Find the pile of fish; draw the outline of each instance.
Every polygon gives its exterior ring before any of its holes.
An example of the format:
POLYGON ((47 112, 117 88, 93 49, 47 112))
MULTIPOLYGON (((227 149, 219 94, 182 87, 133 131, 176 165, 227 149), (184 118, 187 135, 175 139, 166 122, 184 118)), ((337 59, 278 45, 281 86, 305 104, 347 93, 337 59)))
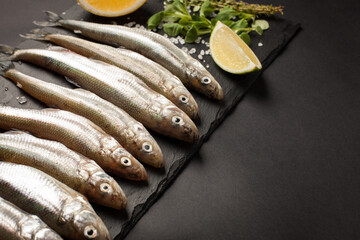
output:
POLYGON ((92 23, 81 21, 63 19, 53 12, 47 12, 48 22, 34 22, 40 26, 56 26, 66 28, 102 44, 67 35, 36 30, 22 37, 29 39, 52 42, 60 46, 44 49, 19 49, 0 44, 0 74, 12 81, 20 88, 35 98, 54 108, 48 108, 40 110, 15 108, 6 106, 0 106, 0 129, 11 130, 0 134, 0 234, 7 239, 61 239, 60 235, 67 239, 110 239, 109 232, 88 201, 119 210, 126 208, 127 200, 122 189, 112 176, 137 181, 146 181, 148 177, 144 164, 159 168, 165 167, 165 160, 159 145, 146 129, 183 141, 191 143, 199 140, 199 132, 193 120, 199 119, 199 111, 197 103, 187 88, 197 91, 212 99, 220 100, 224 97, 221 87, 206 69, 197 61, 174 45, 166 38, 153 32, 120 26, 92 23), (13 61, 25 61, 53 71, 63 75, 80 87, 76 89, 70 89, 29 76, 15 69, 13 61))

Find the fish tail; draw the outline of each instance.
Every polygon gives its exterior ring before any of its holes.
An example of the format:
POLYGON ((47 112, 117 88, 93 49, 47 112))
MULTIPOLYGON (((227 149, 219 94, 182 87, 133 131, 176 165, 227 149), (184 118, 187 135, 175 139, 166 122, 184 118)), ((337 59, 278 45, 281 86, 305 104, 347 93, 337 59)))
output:
POLYGON ((5 76, 5 73, 9 70, 15 68, 14 64, 10 61, 0 61, 0 76, 5 76))
POLYGON ((60 26, 59 21, 63 19, 57 14, 53 12, 49 11, 45 11, 45 13, 47 16, 47 21, 34 21, 33 23, 38 26, 47 27, 60 26))
POLYGON ((46 36, 51 33, 49 33, 43 30, 39 29, 34 29, 30 31, 30 33, 25 34, 21 34, 19 35, 23 38, 35 40, 42 41, 46 41, 46 36))
POLYGON ((0 63, 8 61, 12 61, 12 56, 17 48, 11 47, 13 46, 4 45, 0 44, 0 63))

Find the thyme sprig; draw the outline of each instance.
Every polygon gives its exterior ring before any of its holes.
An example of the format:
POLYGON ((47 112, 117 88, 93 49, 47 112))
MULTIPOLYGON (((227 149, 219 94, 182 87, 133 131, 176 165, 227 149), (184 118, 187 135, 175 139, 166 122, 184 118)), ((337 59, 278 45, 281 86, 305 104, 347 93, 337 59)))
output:
MULTIPOLYGON (((253 14, 258 16, 262 15, 269 16, 279 13, 283 15, 284 6, 261 5, 259 4, 250 4, 243 1, 229 0, 209 0, 210 4, 217 12, 225 7, 229 6, 238 11, 253 14)), ((188 0, 187 4, 189 5, 187 6, 195 7, 200 6, 207 0, 188 0)))

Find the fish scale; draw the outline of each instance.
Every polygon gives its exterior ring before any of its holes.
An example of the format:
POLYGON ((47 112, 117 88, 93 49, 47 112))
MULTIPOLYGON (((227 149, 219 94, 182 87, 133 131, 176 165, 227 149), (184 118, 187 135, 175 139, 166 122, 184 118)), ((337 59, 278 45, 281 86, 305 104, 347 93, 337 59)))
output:
POLYGON ((13 60, 28 61, 62 74, 73 80, 82 87, 92 92, 125 110, 127 113, 150 129, 164 135, 188 142, 193 142, 198 140, 199 134, 197 127, 189 117, 184 112, 174 105, 171 101, 147 87, 142 81, 132 74, 114 66, 101 62, 92 60, 67 50, 47 50, 37 49, 17 50, 13 49, 13 53, 9 58, 13 60))
POLYGON ((112 207, 120 210, 126 206, 126 198, 122 190, 112 177, 108 175, 93 161, 69 149, 62 144, 57 142, 38 138, 26 133, 18 131, 6 132, 0 135, 0 160, 10 162, 32 166, 50 175, 77 191, 87 196, 90 200, 102 205, 112 207), (106 186, 106 190, 102 189, 106 186))
POLYGON ((38 217, 30 214, 24 211, 8 201, 7 201, 0 197, 0 235, 3 239, 8 240, 12 239, 13 240, 31 240, 35 239, 40 240, 46 240, 50 239, 55 240, 60 240, 62 239, 55 231, 51 229, 38 217))
POLYGON ((52 109, 44 109, 40 110, 12 108, 13 107, 0 106, 0 127, 9 130, 14 129, 18 129, 30 132, 39 137, 61 142, 68 147, 96 161, 105 171, 113 173, 119 176, 133 180, 147 180, 147 175, 143 166, 112 137, 105 132, 92 122, 85 118, 67 111, 52 109))
POLYGON ((108 44, 118 46, 123 46, 131 50, 138 52, 143 55, 162 65, 179 78, 186 86, 195 90, 205 95, 210 98, 220 100, 224 97, 223 91, 220 85, 201 63, 177 47, 166 38, 156 33, 150 31, 122 26, 87 22, 68 19, 64 19, 55 13, 46 10, 48 17, 48 22, 43 22, 35 21, 34 24, 41 26, 60 26, 97 41, 108 44))
POLYGON ((67 110, 87 118, 102 128, 106 132, 111 135, 132 154, 141 161, 156 167, 163 167, 164 163, 163 156, 160 148, 153 137, 149 133, 142 124, 134 119, 123 110, 119 108, 107 101, 90 92, 83 89, 72 89, 66 88, 34 78, 22 73, 11 67, 5 72, 4 76, 10 79, 15 83, 20 83, 22 89, 34 97, 50 106, 56 106, 63 110, 67 110))
POLYGON ((109 233, 101 219, 97 215, 89 203, 84 196, 68 187, 50 176, 37 169, 27 166, 4 162, 0 162, 0 196, 16 205, 29 213, 39 216, 44 222, 67 239, 98 239, 100 240, 111 239, 109 233))

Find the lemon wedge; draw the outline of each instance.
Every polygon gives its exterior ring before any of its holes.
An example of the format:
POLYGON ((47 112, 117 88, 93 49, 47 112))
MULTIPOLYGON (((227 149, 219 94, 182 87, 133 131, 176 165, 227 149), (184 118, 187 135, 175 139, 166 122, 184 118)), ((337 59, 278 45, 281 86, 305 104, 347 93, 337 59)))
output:
POLYGON ((130 13, 136 10, 143 5, 146 1, 147 0, 77 0, 80 5, 87 11, 99 16, 110 17, 116 17, 125 15, 130 13))
POLYGON ((233 31, 227 26, 220 21, 218 21, 210 37, 210 49, 212 57, 218 66, 224 70, 231 73, 236 74, 241 74, 250 72, 261 69, 262 66, 256 55, 254 53, 242 39, 233 31))

